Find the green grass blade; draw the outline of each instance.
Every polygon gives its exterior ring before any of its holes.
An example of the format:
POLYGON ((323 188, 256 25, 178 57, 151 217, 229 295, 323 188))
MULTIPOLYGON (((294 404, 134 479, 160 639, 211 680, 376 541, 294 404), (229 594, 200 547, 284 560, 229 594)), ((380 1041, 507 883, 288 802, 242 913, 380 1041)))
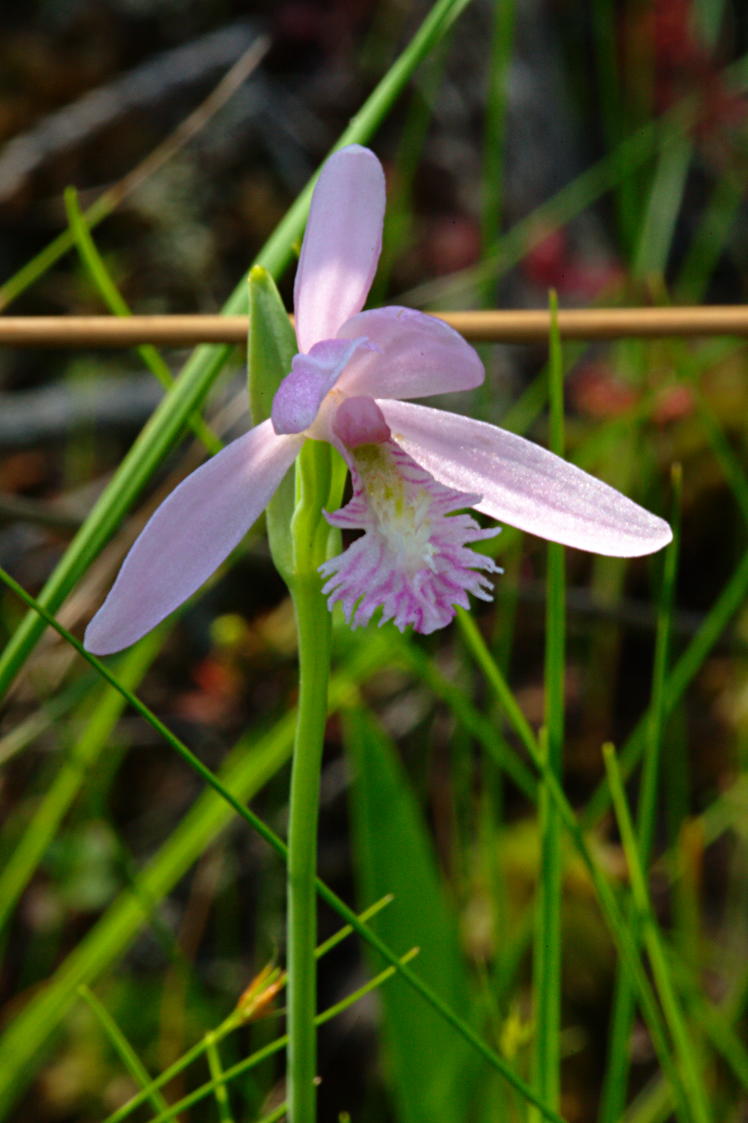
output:
POLYGON ((442 673, 421 647, 403 641, 399 654, 403 663, 417 674, 430 691, 445 702, 457 720, 482 746, 487 755, 512 781, 517 788, 533 803, 537 800, 537 782, 533 773, 519 757, 512 745, 508 743, 494 723, 477 708, 466 695, 465 691, 442 673))
POLYGON ((639 853, 646 868, 652 854, 657 810, 656 803, 660 764, 666 717, 666 686, 671 642, 672 620, 680 543, 680 521, 682 482, 680 465, 673 467, 673 495, 670 522, 673 532, 673 541, 665 552, 662 578, 657 611, 657 626, 653 667, 647 750, 643 765, 637 827, 639 853))
MULTIPOLYGON (((666 678, 664 709, 668 715, 674 710, 697 673, 733 618, 741 609, 748 594, 748 553, 738 564, 707 614, 701 626, 666 678)), ((640 760, 646 746, 646 735, 650 718, 647 710, 627 740, 620 754, 619 765, 625 779, 640 760)), ((589 800, 582 819, 583 826, 589 827, 598 822, 606 813, 610 805, 610 792, 603 782, 589 800)))
MULTIPOLYGON (((665 693, 680 536, 680 518, 681 480, 680 471, 674 471, 674 492, 670 523, 673 529, 673 542, 666 551, 658 601, 657 625, 647 750, 644 760, 637 815, 637 839, 642 862, 646 868, 651 856, 656 816, 656 800, 660 774, 660 763, 666 714, 665 707, 665 693)), ((624 1111, 630 1063, 630 1042, 635 1012, 635 995, 632 979, 622 965, 616 978, 607 1062, 601 1093, 599 1123, 617 1123, 624 1111)), ((632 913, 632 933, 638 941, 640 937, 636 916, 632 913)))
MULTIPOLYGON (((211 1081, 202 1085, 172 1105, 165 1111, 150 1119, 148 1123, 166 1123, 188 1108, 215 1093, 217 1087, 224 1087, 233 1080, 249 1071, 287 1047, 288 1037, 283 1035, 228 1069, 212 1077, 211 1081)), ((397 968, 391 965, 355 991, 331 1007, 315 1016, 315 1026, 320 1027, 349 1008, 362 998, 376 990, 396 974, 397 968)), ((128 1104, 107 1118, 103 1123, 118 1123, 144 1101, 138 1096, 128 1104)), ((269 1116, 262 1119, 280 1118, 288 1110, 285 1102, 269 1116)), ((405 966, 416 955, 414 950, 399 958, 398 965, 405 966)))
POLYGON ((530 725, 524 715, 507 683, 505 678, 493 659, 484 641, 473 616, 459 608, 457 614, 458 624, 469 651, 494 692, 502 711, 532 759, 539 754, 538 742, 530 725))
POLYGON ((742 179, 729 173, 719 178, 707 203, 704 213, 691 241, 674 284, 674 290, 680 299, 696 303, 702 301, 710 279, 725 248, 743 202, 744 192, 742 179))
POLYGON ((717 41, 724 16, 725 0, 694 0, 694 13, 696 17, 696 31, 700 33, 707 46, 712 49, 717 41))
POLYGON ((686 135, 674 138, 672 142, 660 149, 635 252, 633 270, 635 277, 646 278, 652 275, 660 279, 664 273, 670 252, 677 218, 683 198, 692 155, 692 143, 686 135))
MULTIPOLYGON (((642 964, 638 946, 632 936, 616 896, 608 881, 607 877, 588 845, 580 823, 554 774, 549 767, 541 747, 527 725, 527 737, 523 738, 526 749, 537 771, 543 780, 550 798, 554 801, 564 825, 589 874, 601 908, 620 955, 624 961, 635 983, 638 999, 660 1063, 666 1073, 680 1104, 685 1107, 688 1101, 680 1076, 673 1064, 666 1031, 653 989, 642 964)), ((468 633, 480 667, 487 670, 487 680, 505 712, 511 713, 518 708, 500 670, 493 660, 479 631, 475 628, 468 633)))
POLYGON ((684 1120, 692 1119, 698 1123, 709 1123, 713 1117, 708 1102, 708 1095, 700 1073, 700 1056, 688 1028, 676 990, 658 926, 653 913, 636 837, 613 747, 605 744, 603 754, 614 808, 628 867, 632 893, 658 992, 678 1056, 680 1070, 688 1093, 687 1110, 683 1115, 684 1120))
MULTIPOLYGON (((559 810, 543 783, 539 805, 540 860, 535 921, 533 976, 535 1013, 534 1066, 536 1088, 550 1104, 558 1106, 560 1095, 561 971, 561 889, 562 885, 561 822, 559 810)), ((561 785, 564 727, 565 641, 565 554, 563 546, 549 542, 547 549, 545 677, 545 733, 542 750, 548 771, 561 785)), ((564 455, 563 360, 557 320, 558 303, 555 293, 550 294, 551 317, 549 379, 550 425, 550 447, 559 457, 564 455)))
MULTIPOLYGON (((481 222, 483 255, 494 252, 500 235, 503 213, 505 141, 509 82, 509 70, 513 48, 517 9, 517 0, 504 0, 496 4, 494 10, 484 128, 481 222)), ((484 301, 488 308, 496 303, 495 282, 490 278, 485 282, 484 301)))
MULTIPOLYGON (((76 189, 69 187, 64 194, 65 206, 71 232, 82 263, 92 283, 111 313, 116 316, 126 317, 132 312, 114 282, 96 246, 88 225, 79 207, 76 189)), ((145 366, 151 371, 166 391, 175 383, 170 369, 154 345, 146 344, 135 347, 136 352, 145 366)), ((198 414, 187 422, 197 438, 209 452, 215 453, 221 449, 222 443, 198 414)))
POLYGON ((104 1006, 87 986, 83 985, 77 990, 97 1019, 102 1030, 107 1037, 126 1070, 137 1084, 150 1090, 145 1094, 156 1111, 166 1110, 168 1106, 161 1093, 157 1088, 151 1086, 150 1076, 134 1050, 114 1020, 104 1006))
POLYGON ((616 25, 618 17, 613 0, 597 0, 590 8, 591 28, 594 37, 593 56, 596 82, 595 86, 607 148, 616 158, 616 176, 614 186, 614 201, 619 241, 625 253, 634 245, 634 232, 638 225, 640 202, 636 192, 637 183, 628 175, 620 147, 623 132, 630 127, 630 115, 623 104, 624 88, 620 74, 619 37, 616 25))
MULTIPOLYGON (((103 691, 87 714, 85 727, 66 758, 62 761, 59 772, 30 819, 22 837, 9 855, 0 875, 0 929, 4 928, 19 898, 55 836, 65 815, 80 791, 121 715, 126 703, 122 696, 103 686, 103 691)), ((117 661, 117 677, 129 689, 134 690, 160 649, 163 631, 159 630, 146 637, 117 661)))
MULTIPOLYGON (((224 1072, 221 1062, 217 1043, 214 1034, 208 1034, 206 1038, 206 1052, 212 1084, 212 1091, 216 1106, 218 1123, 234 1123, 228 1093, 227 1084, 224 1078, 224 1072)), ((163 1110, 168 1112, 168 1107, 164 1105, 163 1110)))

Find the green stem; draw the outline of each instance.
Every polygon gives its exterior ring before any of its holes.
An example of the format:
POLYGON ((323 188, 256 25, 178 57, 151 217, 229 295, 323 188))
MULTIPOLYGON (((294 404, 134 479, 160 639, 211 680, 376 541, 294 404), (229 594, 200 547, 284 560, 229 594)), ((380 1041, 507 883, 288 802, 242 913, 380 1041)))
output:
POLYGON ((300 455, 297 468, 297 505, 292 524, 294 571, 291 587, 297 623, 299 674, 299 692, 290 795, 287 880, 288 1062, 288 1094, 290 1123, 314 1123, 316 1106, 315 1080, 316 1072, 316 858, 320 773, 326 721, 331 642, 331 617, 323 597, 317 567, 325 559, 329 528, 320 514, 330 492, 330 450, 310 440, 300 455))
POLYGON ((316 1011, 316 972, 314 951, 316 943, 316 847, 321 760, 327 709, 327 687, 330 657, 330 615, 319 591, 319 578, 314 581, 298 583, 294 591, 298 638, 300 690, 290 792, 289 847, 287 887, 288 897, 288 1060, 290 1117, 294 1123, 311 1123, 315 1110, 316 1041, 314 1023, 316 1011))

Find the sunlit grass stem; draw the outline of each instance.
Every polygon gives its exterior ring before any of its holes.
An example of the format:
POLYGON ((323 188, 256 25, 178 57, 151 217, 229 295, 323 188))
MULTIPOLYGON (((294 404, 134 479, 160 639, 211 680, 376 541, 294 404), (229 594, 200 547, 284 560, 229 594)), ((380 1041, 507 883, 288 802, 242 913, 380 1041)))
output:
POLYGON ((638 947, 630 932, 616 895, 605 874, 587 842, 579 821, 557 778, 550 768, 541 744, 532 731, 517 704, 500 670, 493 659, 472 617, 460 610, 458 614, 464 634, 478 664, 484 672, 507 717, 521 738, 526 750, 546 787, 548 795, 557 807, 562 822, 587 869, 612 936, 623 959, 634 980, 640 1005, 661 1065, 671 1083, 674 1096, 688 1119, 688 1101, 681 1077, 674 1065, 664 1023, 650 982, 644 969, 638 947))
MULTIPOLYGON (((71 187, 65 190, 64 199, 69 225, 80 259, 94 287, 112 315, 119 317, 131 317, 131 310, 115 283, 95 243, 86 219, 79 206, 77 191, 71 187)), ((168 391, 174 383, 174 378, 168 365, 154 346, 150 344, 141 344, 136 347, 136 351, 143 364, 148 367, 164 389, 168 391)), ((194 434, 209 452, 214 453, 221 449, 223 443, 211 430, 199 415, 195 414, 188 422, 194 434)))
MULTIPOLYGON (((561 895, 562 873, 561 840, 562 826, 559 810, 544 783, 541 789, 539 803, 540 858, 534 944, 534 980, 536 1019, 535 1046, 535 1080, 539 1092, 553 1107, 558 1107, 560 1096, 561 966, 561 895)), ((562 784, 562 751, 564 732, 565 633, 565 562, 564 547, 550 542, 547 549, 545 676, 545 728, 540 747, 550 773, 562 784)), ((556 293, 550 293, 551 322, 549 368, 550 442, 551 450, 562 457, 564 447, 563 360, 556 316, 558 308, 556 293)))
POLYGON ((613 746, 604 745, 603 755, 615 813, 627 862, 631 884, 632 898, 637 912, 642 934, 665 1015, 672 1034, 681 1074, 688 1093, 688 1111, 685 1117, 700 1123, 708 1123, 713 1117, 702 1075, 702 1060, 687 1025, 659 928, 654 917, 634 828, 613 746))
MULTIPOLYGON (((646 869, 651 857, 656 818, 662 744, 666 718, 665 693, 667 677, 680 529, 681 472, 679 466, 673 472, 674 494, 670 521, 675 539, 665 553, 662 579, 660 583, 651 700, 647 733, 647 750, 643 759, 636 831, 641 861, 646 869)), ((630 1061, 629 1047, 635 1012, 635 993, 631 978, 622 964, 617 975, 613 1003, 607 1064, 602 1086, 599 1123, 613 1123, 620 1118, 625 1107, 630 1061)), ((632 932, 638 937, 636 919, 632 914, 632 932)))

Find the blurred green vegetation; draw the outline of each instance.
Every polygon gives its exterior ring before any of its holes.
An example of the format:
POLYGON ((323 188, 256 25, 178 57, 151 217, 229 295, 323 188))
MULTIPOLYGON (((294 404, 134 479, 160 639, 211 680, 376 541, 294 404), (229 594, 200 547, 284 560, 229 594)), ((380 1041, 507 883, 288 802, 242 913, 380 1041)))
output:
MULTIPOLYGON (((667 555, 627 563, 565 551, 565 579, 541 542, 507 528, 491 546, 504 570, 493 603, 428 639, 335 625, 333 682, 322 785, 320 877, 361 910, 391 891, 397 895, 369 923, 397 956, 421 947, 410 966, 447 1002, 462 1029, 425 1004, 404 979, 388 980, 320 1028, 320 1119, 508 1121, 539 1118, 468 1037, 552 1101, 560 1061, 559 1113, 567 1122, 741 1121, 748 1110, 747 1040, 748 580, 748 378, 741 340, 668 340, 562 348, 566 455, 681 527, 667 555), (536 775, 544 725, 562 748, 563 805, 536 775), (565 646, 547 644, 547 592, 565 595, 565 646), (549 844, 561 900, 543 895, 549 844)), ((154 1119, 208 1081, 186 1120, 268 1119, 283 1101, 280 994, 210 1051, 204 1035, 223 1026, 250 980, 283 959, 284 868, 264 843, 62 639, 48 631, 34 646, 17 597, 0 596, 4 685, 0 914, 3 923, 1 1117, 21 1121, 154 1119), (122 1107, 140 1086, 176 1064, 176 1073, 130 1116, 122 1107), (264 1049, 268 1055, 216 1094, 216 1074, 264 1049)), ((552 287, 562 307, 743 301, 748 287, 746 205, 748 21, 741 5, 704 0, 491 3, 472 0, 393 101, 385 99, 362 133, 388 171, 388 225, 376 300, 436 307, 545 306, 552 287)), ((20 313, 104 313, 115 296, 136 312, 214 310, 233 292, 241 303, 246 270, 258 254, 289 298, 293 244, 301 233, 306 180, 434 7, 426 3, 256 4, 247 18, 240 5, 118 3, 99 7, 76 1, 3 13, 0 103, 0 261, 8 300, 19 271, 67 227, 63 189, 73 182, 84 209, 174 130, 260 31, 271 35, 268 58, 190 140, 87 235, 71 203, 71 252, 34 267, 12 307, 20 313), (172 50, 205 42, 225 25, 235 30, 220 62, 175 77, 172 50), (80 98, 103 88, 114 108, 86 133, 80 98), (134 97, 119 80, 153 62, 152 87, 134 97)), ((0 564, 36 595, 52 575, 53 608, 78 635, 109 584, 146 505, 205 454, 187 428, 226 436, 247 421, 242 356, 201 348, 195 356, 12 351, 0 354, 0 564), (180 378, 123 469, 119 466, 162 395, 141 396, 143 371, 180 378), (107 514, 69 560, 69 539, 101 496, 107 514), (131 389, 132 409, 119 416, 105 398, 114 380, 131 389), (28 408, 4 434, 3 401, 28 408), (11 499, 31 504, 19 520, 11 499)), ((293 613, 257 530, 191 604, 110 667, 230 789, 283 837, 296 686, 293 613)), ((485 346, 486 383, 459 408, 549 444, 547 347, 485 346)), ((319 1009, 331 1008, 386 965, 351 936, 321 958, 319 1009)), ((343 924, 325 905, 320 940, 343 924)))

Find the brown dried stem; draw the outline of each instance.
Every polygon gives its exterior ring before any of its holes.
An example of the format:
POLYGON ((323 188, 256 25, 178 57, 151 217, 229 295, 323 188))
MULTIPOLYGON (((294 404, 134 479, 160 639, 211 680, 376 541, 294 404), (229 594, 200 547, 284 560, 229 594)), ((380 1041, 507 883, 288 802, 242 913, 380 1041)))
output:
MULTIPOLYGON (((100 316, 50 316, 0 317, 0 344, 45 347, 128 347, 146 343, 175 346, 190 346, 204 342, 243 344, 246 339, 248 322, 246 317, 210 314, 134 316, 124 318, 100 316)), ((563 339, 604 340, 631 337, 639 338, 731 335, 748 336, 748 306, 701 306, 697 307, 582 309, 563 310, 558 313, 558 328, 563 339)), ((435 313, 472 342, 541 343, 548 339, 551 318, 546 310, 479 310, 435 313)))

